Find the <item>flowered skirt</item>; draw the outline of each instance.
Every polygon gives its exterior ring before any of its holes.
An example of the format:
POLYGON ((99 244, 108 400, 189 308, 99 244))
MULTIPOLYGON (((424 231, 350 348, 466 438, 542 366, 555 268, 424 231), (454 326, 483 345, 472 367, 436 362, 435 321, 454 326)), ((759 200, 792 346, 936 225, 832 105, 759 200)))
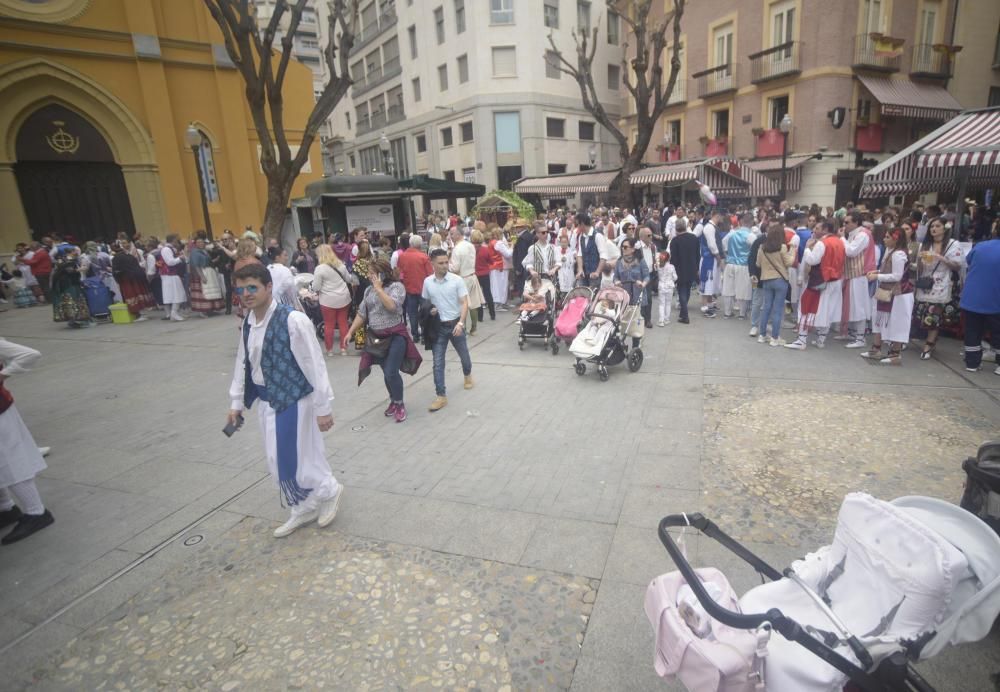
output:
POLYGON ((53 318, 55 322, 67 322, 71 324, 79 322, 89 322, 91 318, 87 301, 80 287, 76 285, 71 285, 65 289, 54 291, 52 296, 53 318))
POLYGON ((957 325, 960 320, 960 311, 955 302, 943 303, 933 303, 922 301, 917 303, 915 311, 915 317, 918 325, 924 329, 933 330, 957 325))

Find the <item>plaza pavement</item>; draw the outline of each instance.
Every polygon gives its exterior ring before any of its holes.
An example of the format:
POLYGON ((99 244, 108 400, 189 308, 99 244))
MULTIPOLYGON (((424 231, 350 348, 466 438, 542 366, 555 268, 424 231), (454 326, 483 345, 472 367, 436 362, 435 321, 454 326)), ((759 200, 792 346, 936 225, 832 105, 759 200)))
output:
MULTIPOLYGON (((828 541, 842 494, 860 488, 886 498, 913 493, 959 499, 962 459, 1000 430, 1000 376, 962 371, 958 342, 942 338, 934 361, 920 362, 911 349, 901 367, 876 367, 837 345, 801 353, 756 344, 744 320, 700 319, 648 332, 641 373, 614 367, 609 382, 574 375, 566 348, 555 358, 535 342, 518 351, 510 314, 484 324, 471 340, 476 387, 464 392, 456 360, 449 365, 449 405, 436 415, 425 410, 433 395, 430 354, 415 378, 405 377, 410 419, 400 426, 383 417, 384 392, 378 370, 358 389, 356 356, 329 359, 336 425, 326 437, 331 466, 347 488, 339 516, 329 529, 307 528, 280 542, 269 533, 285 514, 264 469, 255 415, 232 440, 222 435, 237 334, 235 318, 111 325, 76 331, 52 323, 46 307, 0 313, 0 335, 43 352, 37 369, 8 383, 38 443, 53 448, 38 486, 57 523, 29 540, 0 549, 0 689, 289 689, 430 688, 629 690, 671 689, 652 672, 652 634, 641 607, 649 579, 674 568, 655 534, 663 514, 702 510, 778 567, 828 541)), ((991 691, 990 674, 1000 670, 1000 636, 949 651, 920 668, 941 691, 991 691)), ((740 593, 757 578, 711 542, 688 537, 691 561, 724 569, 740 593)))

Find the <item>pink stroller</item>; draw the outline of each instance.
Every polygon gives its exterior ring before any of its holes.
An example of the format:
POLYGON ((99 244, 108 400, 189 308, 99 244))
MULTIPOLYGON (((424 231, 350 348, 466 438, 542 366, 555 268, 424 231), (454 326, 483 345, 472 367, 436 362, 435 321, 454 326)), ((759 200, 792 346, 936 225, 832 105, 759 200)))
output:
POLYGON ((568 347, 577 335, 582 324, 585 320, 586 311, 595 294, 591 288, 584 286, 578 286, 567 293, 563 299, 563 307, 555 323, 555 338, 564 340, 568 347))

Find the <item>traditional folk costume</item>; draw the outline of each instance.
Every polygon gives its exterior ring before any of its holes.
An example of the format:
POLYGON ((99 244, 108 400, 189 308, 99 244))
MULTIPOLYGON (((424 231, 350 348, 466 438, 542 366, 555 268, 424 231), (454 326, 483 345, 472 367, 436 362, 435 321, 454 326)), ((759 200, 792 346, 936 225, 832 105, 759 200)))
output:
POLYGON ((873 332, 882 336, 883 341, 889 341, 899 344, 903 344, 909 341, 914 301, 914 289, 909 279, 908 264, 908 256, 905 250, 900 249, 892 252, 885 260, 877 277, 879 288, 889 289, 890 301, 877 301, 876 313, 873 320, 873 332))
POLYGON ((482 291, 475 273, 475 264, 476 250, 472 243, 462 238, 453 248, 450 259, 450 271, 461 277, 465 283, 468 293, 468 314, 473 327, 468 331, 470 335, 475 332, 477 319, 477 309, 485 303, 482 291))
POLYGON ((785 347, 800 349, 804 348, 809 330, 815 328, 817 335, 816 345, 823 349, 830 326, 841 318, 843 297, 843 276, 845 257, 844 243, 838 236, 826 235, 812 247, 805 249, 802 264, 810 268, 806 287, 800 298, 799 306, 798 339, 785 347))
POLYGON ((160 251, 160 257, 157 265, 161 281, 163 304, 170 306, 169 320, 180 321, 184 319, 180 314, 180 306, 188 300, 180 274, 183 266, 183 258, 177 256, 174 248, 169 244, 165 244, 160 251))
POLYGON ((192 311, 204 315, 225 310, 225 290, 219 273, 211 264, 211 258, 206 250, 196 247, 191 250, 190 263, 190 305, 192 311))
POLYGON ((736 302, 740 317, 744 318, 748 315, 750 301, 752 297, 752 286, 748 267, 749 259, 749 251, 754 238, 749 228, 740 227, 727 234, 725 240, 726 260, 722 293, 723 303, 723 314, 730 317, 733 313, 733 303, 736 302))
POLYGON ((489 245, 491 250, 490 281, 491 292, 496 303, 505 306, 509 298, 509 273, 512 266, 511 258, 514 252, 504 237, 490 241, 489 245))
POLYGON ((67 322, 69 327, 77 327, 88 326, 93 324, 86 298, 81 287, 80 267, 75 250, 60 249, 55 260, 51 277, 51 300, 53 311, 53 318, 55 322, 67 322))
POLYGON ((243 323, 230 392, 232 410, 248 409, 259 399, 258 413, 264 440, 267 466, 291 512, 291 519, 274 533, 278 537, 286 535, 299 526, 319 517, 321 526, 331 521, 341 494, 341 488, 332 473, 326 458, 323 437, 317 423, 317 417, 330 415, 333 396, 323 355, 315 336, 315 328, 307 316, 272 299, 264 318, 258 322, 256 315, 251 309, 243 323))
POLYGON ((867 320, 872 319, 872 304, 867 273, 875 270, 877 266, 875 245, 871 232, 863 226, 859 226, 844 240, 845 248, 845 261, 842 312, 840 323, 841 336, 850 338, 847 348, 863 348, 865 344, 865 332, 867 320))
MULTIPOLYGON (((46 468, 41 452, 14 404, 13 396, 0 381, 0 489, 0 528, 18 523, 11 533, 3 538, 2 543, 7 544, 21 539, 50 524, 54 521, 50 512, 45 509, 34 482, 36 475, 46 468), (15 506, 14 497, 20 507, 15 506)), ((0 371, 7 377, 28 371, 41 355, 38 351, 0 338, 0 371)))
POLYGON ((138 316, 143 309, 152 309, 156 307, 156 302, 147 282, 146 273, 135 256, 125 252, 120 252, 112 259, 112 268, 115 279, 120 287, 123 299, 131 314, 138 316))
POLYGON ((719 254, 716 235, 717 231, 715 225, 709 221, 703 225, 696 228, 695 233, 699 239, 701 254, 701 262, 699 278, 699 289, 702 296, 714 296, 717 288, 717 277, 715 256, 719 254))

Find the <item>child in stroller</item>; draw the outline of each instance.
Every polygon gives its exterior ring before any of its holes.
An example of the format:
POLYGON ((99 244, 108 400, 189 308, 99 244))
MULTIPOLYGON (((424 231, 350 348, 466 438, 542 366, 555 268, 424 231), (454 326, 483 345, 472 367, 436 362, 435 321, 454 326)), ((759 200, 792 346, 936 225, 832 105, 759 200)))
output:
POLYGON ((575 372, 581 376, 585 374, 587 361, 596 364, 601 382, 609 378, 607 367, 627 361, 630 372, 637 372, 641 367, 643 356, 639 343, 641 335, 642 320, 637 306, 630 306, 630 292, 620 286, 612 286, 598 291, 587 314, 591 323, 576 336, 570 347, 570 352, 576 357, 575 372))
POLYGON ((324 341, 325 331, 324 322, 318 296, 311 288, 314 276, 312 273, 299 273, 294 277, 295 285, 303 310, 313 323, 314 325, 317 337, 320 341, 324 341))
POLYGON ((582 326, 586 321, 586 311, 594 296, 594 290, 585 286, 578 286, 567 292, 563 299, 563 306, 557 318, 555 325, 555 336, 559 339, 563 339, 568 347, 578 333, 582 326))
POLYGON ((526 285, 523 295, 523 302, 519 308, 518 327, 519 325, 518 342, 519 347, 522 351, 527 339, 537 339, 542 340, 547 348, 551 348, 553 355, 557 355, 559 346, 554 334, 554 317, 556 294, 556 288, 550 280, 536 275, 531 278, 530 284, 526 285))

